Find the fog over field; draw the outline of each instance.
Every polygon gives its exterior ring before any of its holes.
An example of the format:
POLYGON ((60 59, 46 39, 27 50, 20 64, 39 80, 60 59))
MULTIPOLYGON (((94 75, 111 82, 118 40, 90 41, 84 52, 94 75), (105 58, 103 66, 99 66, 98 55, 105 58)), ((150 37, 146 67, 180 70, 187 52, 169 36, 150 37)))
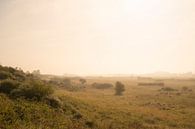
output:
POLYGON ((117 0, 65 0, 0 0, 0 63, 4 65, 21 67, 25 70, 29 70, 40 69, 42 73, 55 74, 61 75, 66 73, 71 74, 85 75, 96 74, 130 74, 151 73, 161 71, 176 73, 195 72, 195 42, 195 7, 195 0, 117 0))

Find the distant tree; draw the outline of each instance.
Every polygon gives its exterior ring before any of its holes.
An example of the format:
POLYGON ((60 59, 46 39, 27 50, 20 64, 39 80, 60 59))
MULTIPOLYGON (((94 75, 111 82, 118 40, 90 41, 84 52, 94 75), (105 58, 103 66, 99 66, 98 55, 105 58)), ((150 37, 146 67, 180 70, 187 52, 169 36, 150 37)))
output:
POLYGON ((80 84, 85 84, 87 81, 84 79, 82 79, 78 80, 82 83, 80 84))
POLYGON ((125 91, 125 87, 124 84, 120 83, 122 82, 117 81, 115 85, 115 95, 123 95, 121 94, 125 91))

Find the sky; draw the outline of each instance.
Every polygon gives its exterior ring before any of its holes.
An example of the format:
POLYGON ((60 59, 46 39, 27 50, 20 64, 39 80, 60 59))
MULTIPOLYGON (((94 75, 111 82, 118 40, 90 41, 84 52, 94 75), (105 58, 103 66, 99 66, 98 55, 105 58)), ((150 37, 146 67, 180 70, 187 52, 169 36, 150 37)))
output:
POLYGON ((195 72, 195 0, 0 0, 0 64, 8 66, 20 67, 26 71, 31 71, 36 69, 40 69, 41 73, 54 74, 60 75, 65 74, 76 74, 80 75, 101 74, 135 74, 150 73, 160 71, 172 72, 174 73, 195 72))

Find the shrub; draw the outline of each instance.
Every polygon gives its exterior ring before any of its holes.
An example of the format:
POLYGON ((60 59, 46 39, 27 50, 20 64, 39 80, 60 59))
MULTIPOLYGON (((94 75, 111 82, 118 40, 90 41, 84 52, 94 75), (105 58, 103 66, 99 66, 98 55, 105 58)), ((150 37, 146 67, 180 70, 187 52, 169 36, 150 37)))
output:
POLYGON ((40 100, 45 97, 48 96, 53 93, 53 89, 52 88, 41 83, 35 82, 33 82, 31 87, 25 89, 25 93, 26 91, 25 96, 25 97, 31 99, 36 98, 34 99, 40 100))
POLYGON ((80 84, 85 84, 87 81, 84 79, 82 79, 78 80, 82 83, 80 84))
POLYGON ((11 75, 9 75, 11 74, 5 71, 0 71, 0 80, 8 79, 11 75))
POLYGON ((65 87, 69 87, 73 84, 71 84, 71 80, 67 78, 66 78, 64 79, 63 80, 63 84, 65 87))
POLYGON ((45 100, 47 104, 51 106, 52 107, 57 108, 61 107, 61 103, 60 99, 59 99, 55 97, 47 97, 45 100))
POLYGON ((21 82, 25 81, 26 77, 26 75, 21 71, 16 71, 13 75, 15 80, 17 80, 21 82))
POLYGON ((77 120, 82 118, 84 116, 79 112, 77 111, 73 116, 74 119, 78 119, 77 120))
POLYGON ((93 121, 89 120, 88 121, 87 120, 85 124, 90 128, 93 128, 95 124, 94 123, 93 121))
POLYGON ((170 92, 171 91, 175 91, 177 90, 170 87, 164 87, 160 89, 162 90, 160 91, 165 91, 170 92))
POLYGON ((113 87, 113 85, 109 83, 93 83, 92 86, 93 88, 100 89, 107 89, 113 87))
POLYGON ((185 86, 183 87, 182 88, 183 91, 188 91, 188 87, 185 86))
POLYGON ((11 80, 5 80, 1 82, 0 85, 0 92, 7 94, 10 94, 12 90, 17 89, 19 87, 19 83, 17 81, 11 80))
POLYGON ((53 93, 53 89, 49 86, 47 86, 44 84, 40 82, 37 82, 33 81, 33 82, 21 85, 18 89, 13 90, 13 92, 11 94, 12 96, 17 97, 23 97, 27 99, 34 99, 39 101, 53 93))
POLYGON ((125 87, 124 84, 120 83, 122 82, 117 81, 115 85, 116 85, 115 88, 115 95, 122 95, 122 91, 123 93, 125 91, 125 87))
POLYGON ((183 86, 182 89, 183 92, 192 92, 192 89, 188 88, 190 87, 183 86))
POLYGON ((11 98, 15 98, 24 97, 24 90, 21 88, 16 88, 18 89, 14 89, 10 92, 10 96, 11 98))

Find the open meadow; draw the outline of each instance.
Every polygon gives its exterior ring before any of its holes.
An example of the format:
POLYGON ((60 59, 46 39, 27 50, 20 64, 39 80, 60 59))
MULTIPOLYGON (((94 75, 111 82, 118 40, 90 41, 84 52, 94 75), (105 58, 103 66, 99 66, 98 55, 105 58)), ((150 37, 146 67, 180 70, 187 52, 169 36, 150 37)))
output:
POLYGON ((26 73, 19 69, 8 67, 0 66, 0 129, 63 129, 195 129, 195 79, 191 78, 157 78, 135 77, 87 77, 83 78, 79 77, 68 77, 36 74, 36 72, 32 73, 26 73))
POLYGON ((195 79, 176 79, 148 78, 126 77, 92 77, 87 79, 87 84, 86 88, 81 91, 71 92, 60 89, 56 91, 56 95, 68 96, 74 98, 91 106, 91 108, 87 109, 78 109, 82 114, 93 122, 99 128, 103 129, 107 129, 111 128, 116 129, 120 128, 123 129, 129 129, 133 128, 138 129, 145 128, 154 129, 195 129, 195 92, 194 94, 195 87, 195 79), (125 90, 124 95, 120 96, 114 96, 114 87, 110 88, 102 89, 97 89, 92 87, 91 84, 95 82, 98 83, 110 83, 114 85, 116 81, 122 81, 125 85, 125 90), (165 84, 163 86, 153 85, 139 85, 139 83, 144 83, 151 83, 162 82, 165 84))
POLYGON ((195 79, 191 78, 163 78, 129 77, 87 77, 83 78, 79 77, 68 77, 36 74, 38 72, 30 73, 26 73, 19 69, 8 67, 0 66, 0 129, 80 129, 195 129, 195 79))

